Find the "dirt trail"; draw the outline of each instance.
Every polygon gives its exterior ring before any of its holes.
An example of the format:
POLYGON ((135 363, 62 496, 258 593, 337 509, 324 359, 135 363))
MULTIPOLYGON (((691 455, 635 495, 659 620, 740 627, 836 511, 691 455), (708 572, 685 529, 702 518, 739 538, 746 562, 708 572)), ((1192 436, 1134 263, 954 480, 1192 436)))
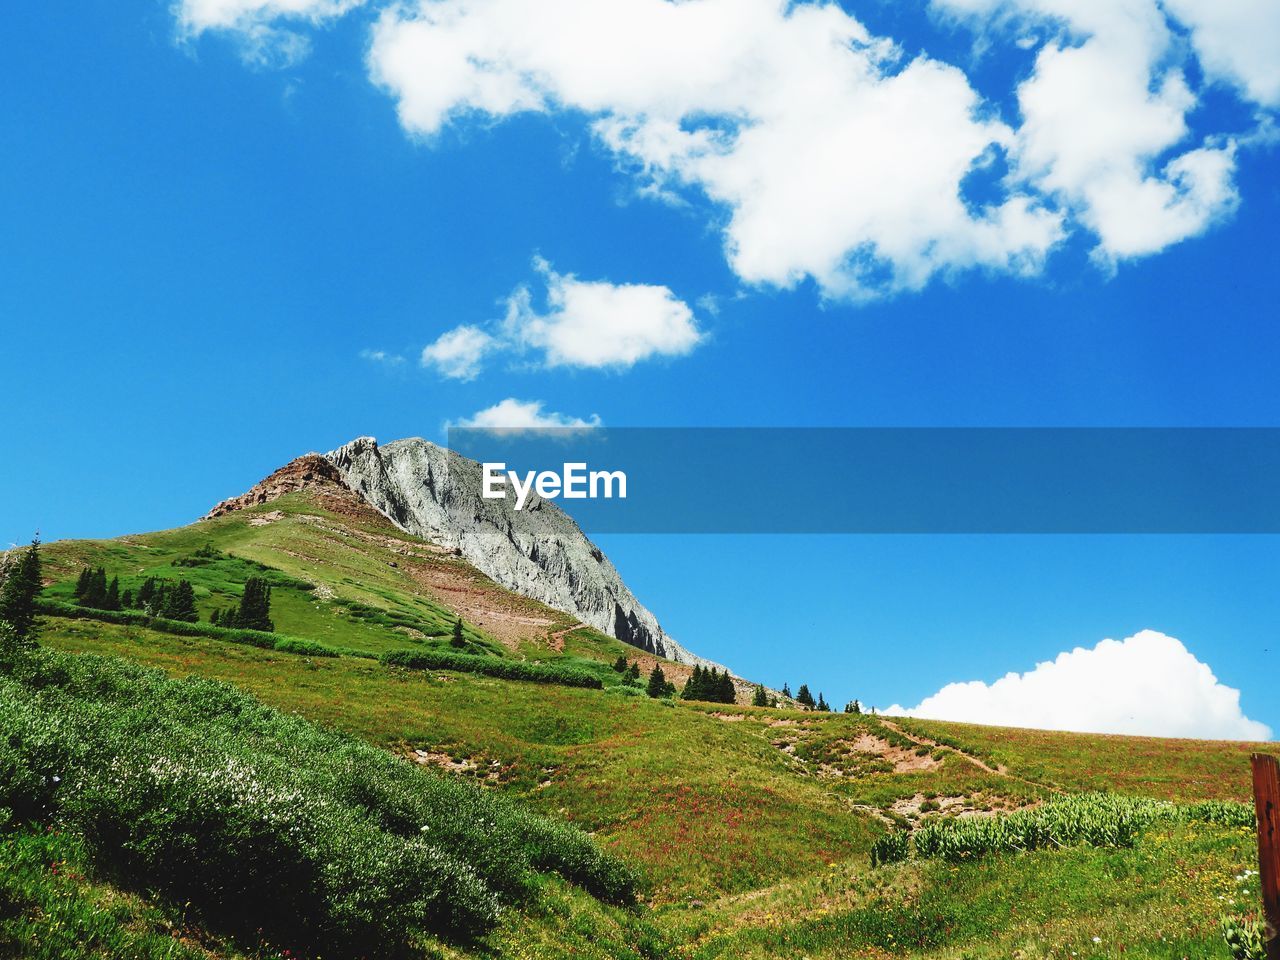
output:
POLYGON ((563 652, 565 647, 565 636, 573 631, 587 627, 586 624, 580 622, 571 626, 552 632, 548 637, 548 642, 550 647, 557 652, 563 652))
POLYGON ((1002 764, 991 765, 979 757, 965 751, 939 743, 926 737, 917 736, 906 731, 893 722, 883 717, 878 717, 879 721, 887 728, 894 731, 919 745, 933 748, 946 747, 964 758, 972 764, 987 773, 1013 780, 1035 787, 1043 789, 1053 789, 1046 785, 1012 773, 1002 764))

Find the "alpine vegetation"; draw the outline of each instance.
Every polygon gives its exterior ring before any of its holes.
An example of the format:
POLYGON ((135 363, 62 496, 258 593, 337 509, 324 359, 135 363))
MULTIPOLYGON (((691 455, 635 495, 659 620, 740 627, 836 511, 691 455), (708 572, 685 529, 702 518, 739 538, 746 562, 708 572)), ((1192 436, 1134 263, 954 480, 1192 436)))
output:
POLYGON ((346 957, 397 956, 429 934, 465 942, 491 931, 504 907, 534 898, 540 872, 554 872, 610 903, 630 903, 635 897, 635 875, 576 829, 530 814, 502 797, 419 768, 384 752, 273 709, 223 683, 194 679, 180 680, 113 658, 68 655, 37 649, 7 651, 0 673, 0 824, 49 825, 81 837, 102 874, 184 905, 206 925, 243 941, 346 957))

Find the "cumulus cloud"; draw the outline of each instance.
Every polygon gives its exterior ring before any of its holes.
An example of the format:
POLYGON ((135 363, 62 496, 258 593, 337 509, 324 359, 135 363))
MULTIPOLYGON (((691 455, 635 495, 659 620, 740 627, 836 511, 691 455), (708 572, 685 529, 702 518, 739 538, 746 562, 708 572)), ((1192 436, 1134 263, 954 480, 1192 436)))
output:
MULTIPOLYGON (((1236 142, 1226 137, 1211 137, 1197 143, 1189 139, 1188 117, 1199 101, 1189 86, 1173 27, 1156 0, 933 0, 934 6, 989 30, 993 21, 1017 32, 1032 26, 1049 39, 1039 47, 1031 74, 1017 88, 1017 99, 1022 121, 1010 145, 1014 180, 1050 197, 1098 237, 1097 256, 1106 263, 1151 254, 1199 233, 1234 210, 1238 198, 1234 184, 1236 142)), ((1184 0, 1187 7, 1203 7, 1201 0, 1184 0)))
POLYGON ((703 339, 690 307, 664 285, 618 284, 603 280, 583 281, 573 275, 557 273, 545 259, 535 258, 533 267, 543 280, 545 306, 538 307, 538 298, 530 285, 522 284, 507 298, 505 316, 490 333, 476 326, 461 326, 445 333, 423 350, 422 363, 449 377, 470 381, 478 374, 486 356, 499 352, 521 355, 531 352, 539 356, 539 362, 548 367, 608 368, 623 369, 652 357, 685 355, 703 339))
MULTIPOLYGON (((403 129, 428 141, 451 123, 492 122, 520 113, 571 114, 585 119, 594 135, 646 196, 708 201, 730 266, 746 284, 786 288, 812 278, 826 297, 855 300, 921 288, 934 278, 972 269, 1034 275, 1064 238, 1084 232, 1103 266, 1150 255, 1204 231, 1232 213, 1239 201, 1235 180, 1237 151, 1266 143, 1280 99, 1280 6, 1273 0, 929 0, 942 19, 971 26, 978 44, 1016 50, 1029 62, 1013 89, 978 90, 963 70, 923 53, 909 57, 892 38, 877 36, 835 2, 776 0, 542 0, 373 0, 380 9, 368 52, 369 76, 394 99, 403 129), (1196 130, 1205 83, 1220 84, 1253 108, 1254 128, 1196 130), (1001 108, 1012 91, 1017 107, 1001 108)), ((362 0, 182 0, 177 8, 188 33, 206 29, 271 30, 279 20, 320 20, 343 13, 362 0)), ((554 330, 547 329, 545 350, 555 363, 554 330)))
POLYGON ((919 288, 936 273, 977 266, 1033 272, 1062 234, 1061 217, 1018 189, 993 204, 975 204, 964 196, 964 178, 988 164, 1014 137, 1008 125, 993 118, 960 69, 923 56, 907 61, 892 41, 876 37, 834 4, 791 4, 773 0, 706 0, 676 4, 660 0, 629 0, 605 5, 588 0, 432 0, 388 9, 376 26, 369 60, 372 75, 396 100, 402 125, 412 133, 429 137, 450 122, 475 113, 498 118, 525 111, 574 110, 591 117, 594 133, 656 193, 693 187, 730 212, 724 234, 725 252, 740 278, 784 288, 812 276, 829 295, 859 297, 887 290, 919 288))
POLYGON ((606 281, 583 281, 570 274, 557 274, 545 260, 535 259, 535 266, 546 282, 546 310, 538 311, 529 287, 519 287, 508 300, 504 331, 516 342, 542 352, 548 366, 605 367, 629 367, 642 360, 658 356, 679 356, 689 353, 702 339, 691 309, 666 286, 641 284, 616 284, 606 281))
POLYGON ((1272 732, 1266 725, 1247 718, 1241 710, 1239 691, 1226 686, 1177 639, 1147 629, 1122 641, 1107 639, 1090 649, 1077 648, 1022 674, 1010 673, 990 684, 980 681, 951 683, 913 708, 888 707, 885 713, 984 724, 1086 732, 1218 739, 1269 740, 1272 732))
POLYGON ((555 428, 586 429, 602 426, 600 418, 594 414, 587 420, 545 410, 543 401, 524 401, 513 398, 508 398, 450 425, 468 428, 522 430, 555 428))
POLYGON ((1211 77, 1238 87, 1248 99, 1268 107, 1280 107, 1280 5, 1271 0, 1163 0, 1164 6, 1190 30, 1191 40, 1203 68, 1211 77))
POLYGON ((484 356, 497 347, 497 340, 478 327, 465 324, 443 334, 435 341, 423 349, 420 360, 424 367, 435 368, 442 376, 467 381, 474 379, 480 371, 484 356))

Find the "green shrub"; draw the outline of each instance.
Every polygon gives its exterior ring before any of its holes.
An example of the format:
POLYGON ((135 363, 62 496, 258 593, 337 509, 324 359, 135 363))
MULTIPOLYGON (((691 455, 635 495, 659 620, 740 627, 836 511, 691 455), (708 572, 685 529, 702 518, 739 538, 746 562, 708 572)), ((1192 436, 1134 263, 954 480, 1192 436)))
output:
POLYGON ((341 655, 339 650, 315 641, 293 638, 282 638, 274 644, 273 649, 281 652, 310 657, 337 657, 341 655))
POLYGON ((599 677, 578 669, 550 664, 538 664, 492 657, 488 657, 442 651, 410 650, 395 650, 383 654, 379 659, 384 665, 419 670, 448 670, 481 674, 502 679, 544 683, 583 688, 601 689, 604 685, 599 677))
POLYGON ((492 929, 501 906, 534 895, 538 871, 554 871, 602 898, 626 904, 634 899, 636 878, 624 864, 599 850, 581 831, 533 815, 507 800, 272 709, 227 685, 198 679, 170 680, 161 673, 113 659, 36 651, 0 679, 0 803, 20 822, 57 824, 81 837, 100 870, 185 904, 216 928, 251 939, 260 932, 278 945, 322 951, 326 957, 393 956, 425 931, 465 941, 492 929))
POLYGON ((1215 802, 1179 805, 1173 802, 1096 793, 1059 797, 1039 807, 991 817, 933 819, 923 824, 914 834, 915 851, 920 858, 938 858, 954 862, 992 854, 1088 844, 1099 847, 1132 847, 1143 829, 1155 822, 1203 822, 1239 826, 1253 823, 1253 808, 1243 803, 1215 802))
POLYGON ((1222 933, 1233 960, 1268 960, 1264 940, 1265 930, 1263 924, 1255 920, 1224 916, 1221 920, 1222 933))

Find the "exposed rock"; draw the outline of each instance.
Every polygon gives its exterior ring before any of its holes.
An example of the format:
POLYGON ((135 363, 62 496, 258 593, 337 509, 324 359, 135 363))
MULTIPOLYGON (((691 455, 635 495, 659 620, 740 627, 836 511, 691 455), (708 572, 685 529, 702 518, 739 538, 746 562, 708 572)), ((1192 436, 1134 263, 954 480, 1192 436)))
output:
POLYGON ((552 502, 533 497, 523 510, 514 511, 508 502, 481 497, 481 465, 419 438, 400 440, 381 446, 372 438, 361 437, 326 455, 344 482, 404 531, 454 550, 504 588, 574 616, 598 630, 651 653, 685 664, 715 665, 684 648, 664 632, 655 617, 630 592, 611 563, 569 516, 552 502))
POLYGON ((203 519, 210 519, 255 506, 273 501, 286 494, 303 490, 327 487, 333 492, 351 497, 353 493, 340 472, 326 459, 317 453, 309 453, 294 460, 280 468, 242 495, 225 500, 215 506, 203 519))

